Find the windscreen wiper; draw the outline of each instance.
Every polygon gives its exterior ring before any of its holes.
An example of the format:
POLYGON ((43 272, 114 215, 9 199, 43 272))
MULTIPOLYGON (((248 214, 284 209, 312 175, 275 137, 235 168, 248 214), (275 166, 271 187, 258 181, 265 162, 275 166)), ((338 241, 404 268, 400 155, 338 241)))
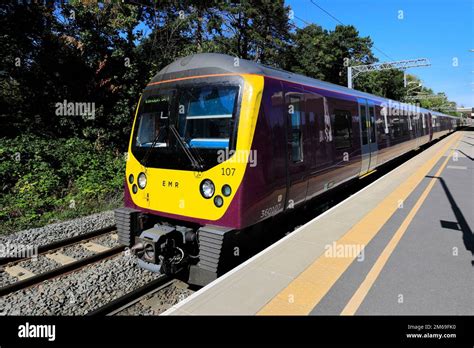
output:
POLYGON ((175 137, 177 141, 180 145, 183 151, 188 158, 193 168, 198 170, 202 170, 203 166, 202 162, 202 158, 198 155, 198 156, 197 160, 196 157, 192 154, 191 150, 187 147, 185 143, 179 134, 179 133, 174 125, 170 125, 169 127, 171 131, 171 132, 175 137))
POLYGON ((162 134, 161 135, 161 130, 165 128, 167 126, 162 126, 158 128, 158 133, 153 140, 150 147, 147 150, 143 158, 143 166, 146 167, 148 162, 149 157, 151 153, 151 151, 155 146, 159 139, 162 134))

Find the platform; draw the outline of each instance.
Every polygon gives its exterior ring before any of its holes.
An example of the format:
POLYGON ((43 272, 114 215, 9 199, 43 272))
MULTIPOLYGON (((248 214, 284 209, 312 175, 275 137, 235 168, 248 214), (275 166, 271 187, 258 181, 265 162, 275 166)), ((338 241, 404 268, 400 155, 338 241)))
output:
POLYGON ((164 315, 398 315, 474 315, 474 265, 473 261, 474 243, 474 178, 473 173, 474 133, 471 129, 452 133, 365 188, 306 224, 170 309, 164 315))

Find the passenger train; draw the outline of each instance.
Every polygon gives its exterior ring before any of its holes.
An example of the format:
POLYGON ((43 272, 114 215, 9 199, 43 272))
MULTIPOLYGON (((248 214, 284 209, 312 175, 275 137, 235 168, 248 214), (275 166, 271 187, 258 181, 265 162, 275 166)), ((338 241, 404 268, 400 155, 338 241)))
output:
POLYGON ((150 270, 171 274, 187 268, 190 283, 205 285, 227 270, 224 260, 239 254, 239 247, 258 241, 258 226, 265 222, 293 210, 344 183, 370 174, 386 162, 455 130, 459 126, 457 118, 329 83, 222 54, 197 54, 176 60, 158 73, 146 87, 138 104, 130 139, 126 169, 124 207, 114 211, 120 242, 129 247, 138 255, 140 265, 150 270))

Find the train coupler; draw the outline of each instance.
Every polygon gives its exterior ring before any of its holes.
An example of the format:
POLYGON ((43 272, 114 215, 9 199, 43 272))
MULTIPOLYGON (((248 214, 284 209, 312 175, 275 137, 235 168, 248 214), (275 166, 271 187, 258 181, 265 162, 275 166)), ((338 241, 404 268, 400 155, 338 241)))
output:
POLYGON ((156 224, 151 228, 143 231, 135 240, 135 244, 132 249, 138 257, 138 262, 140 266, 153 272, 157 272, 170 275, 175 274, 185 267, 189 263, 189 259, 192 258, 192 251, 197 247, 192 244, 197 243, 194 231, 190 228, 160 224, 156 224))

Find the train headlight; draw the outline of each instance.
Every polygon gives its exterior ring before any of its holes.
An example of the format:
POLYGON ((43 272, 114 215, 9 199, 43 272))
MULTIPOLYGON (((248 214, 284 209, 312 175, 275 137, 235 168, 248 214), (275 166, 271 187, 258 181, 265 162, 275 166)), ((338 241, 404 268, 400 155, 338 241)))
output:
POLYGON ((134 178, 133 174, 130 174, 128 178, 130 184, 133 184, 134 180, 134 178))
POLYGON ((138 175, 138 185, 140 189, 144 189, 147 183, 147 179, 145 173, 144 174, 143 172, 138 175))
POLYGON ((223 203, 223 198, 221 196, 217 195, 214 199, 214 204, 218 207, 222 207, 223 203))
POLYGON ((137 193, 138 189, 137 185, 135 184, 133 184, 132 187, 132 191, 135 195, 137 193))
POLYGON ((226 184, 222 187, 221 193, 222 192, 223 195, 227 197, 231 195, 232 190, 230 186, 226 184))
POLYGON ((200 191, 202 196, 207 199, 211 198, 214 194, 215 190, 215 187, 213 183, 210 179, 206 179, 202 181, 200 185, 200 191))

